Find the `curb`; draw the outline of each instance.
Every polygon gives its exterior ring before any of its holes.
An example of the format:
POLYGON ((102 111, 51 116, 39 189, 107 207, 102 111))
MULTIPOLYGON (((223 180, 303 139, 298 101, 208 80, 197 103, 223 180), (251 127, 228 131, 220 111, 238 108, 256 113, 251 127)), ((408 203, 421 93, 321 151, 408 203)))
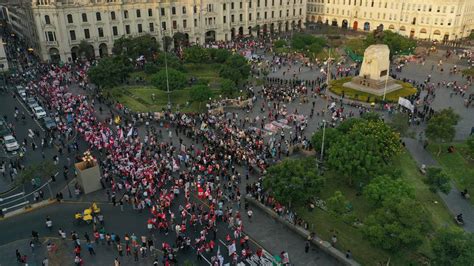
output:
POLYGON ((5 219, 11 218, 15 216, 27 213, 41 208, 54 204, 59 202, 55 199, 49 199, 37 203, 31 204, 28 208, 24 207, 20 209, 15 210, 11 212, 4 214, 4 216, 0 218, 0 221, 7 220, 5 219))
MULTIPOLYGON (((316 236, 310 242, 318 247, 324 252, 332 256, 339 262, 345 265, 354 266, 358 266, 361 265, 354 260, 352 259, 347 259, 344 253, 333 247, 331 245, 329 242, 323 240, 316 236)), ((307 239, 310 234, 310 232, 298 226, 295 226, 279 216, 274 212, 259 202, 255 199, 249 196, 245 196, 245 200, 257 207, 263 211, 272 218, 276 220, 284 225, 305 239, 307 239)))

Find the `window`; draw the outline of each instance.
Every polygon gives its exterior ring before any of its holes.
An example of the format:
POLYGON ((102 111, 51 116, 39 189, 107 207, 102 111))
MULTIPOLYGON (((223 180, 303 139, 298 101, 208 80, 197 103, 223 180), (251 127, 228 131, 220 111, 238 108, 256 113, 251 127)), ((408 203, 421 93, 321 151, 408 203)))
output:
POLYGON ((252 3, 253 2, 249 1, 249 8, 252 8, 252 3))
POLYGON ((130 25, 125 25, 125 30, 126 34, 130 34, 130 25))
POLYGON ((187 20, 183 20, 183 28, 187 28, 187 20))
POLYGON ((153 12, 152 9, 148 9, 148 16, 151 17, 153 16, 153 12))
POLYGON ((104 35, 103 28, 99 27, 98 30, 98 35, 100 38, 104 37, 104 35))
POLYGON ((271 16, 271 18, 274 18, 274 11, 272 11, 271 16))
POLYGON ((176 15, 176 8, 174 7, 172 7, 172 15, 176 15))
POLYGON ((197 19, 194 19, 194 27, 197 27, 197 19))
POLYGON ((124 12, 124 18, 127 19, 128 17, 128 12, 126 9, 124 12))
POLYGON ((162 22, 162 29, 164 30, 168 29, 166 27, 166 22, 162 22))
POLYGON ((73 23, 73 18, 71 14, 68 14, 67 17, 67 22, 69 23, 73 23))
POLYGON ((115 20, 116 18, 115 12, 113 10, 111 13, 111 20, 115 20))
POLYGON ((232 2, 231 5, 231 10, 235 9, 234 8, 234 2, 232 2))
POLYGON ((71 41, 75 41, 76 39, 76 35, 74 30, 70 30, 69 33, 70 33, 70 37, 71 41))
POLYGON ((264 5, 266 8, 267 6, 267 2, 269 1, 265 0, 264 5))
POLYGON ((117 26, 113 26, 112 29, 113 35, 116 36, 118 35, 118 30, 117 26))
POLYGON ((252 15, 253 14, 249 13, 249 21, 252 21, 252 15))
POLYGON ((257 7, 260 7, 260 0, 257 0, 257 7))
POLYGON ((177 29, 177 22, 178 21, 174 20, 172 22, 173 29, 177 29))
POLYGON ((241 1, 239 5, 240 9, 244 8, 243 7, 243 3, 241 1))
POLYGON ((242 22, 243 20, 243 16, 241 13, 239 16, 239 21, 242 22))
POLYGON ((197 6, 194 6, 193 9, 194 14, 198 13, 197 12, 197 6))
POLYGON ((161 15, 161 16, 165 16, 165 9, 163 8, 160 9, 161 15))
POLYGON ((84 35, 85 39, 89 39, 90 38, 90 34, 89 29, 84 29, 84 35))
POLYGON ((235 22, 234 21, 234 15, 231 15, 231 23, 235 22))
POLYGON ((136 11, 136 17, 139 18, 141 17, 141 11, 142 10, 138 9, 136 11))
POLYGON ((186 14, 186 8, 184 5, 182 8, 182 14, 186 14))
POLYGON ((56 40, 55 36, 55 32, 49 31, 47 32, 45 32, 46 41, 50 42, 54 42, 56 40))
POLYGON ((267 19, 267 12, 265 10, 264 15, 264 19, 267 19))
POLYGON ((276 5, 275 4, 275 0, 272 0, 272 6, 276 5))
POLYGON ((45 23, 47 24, 51 24, 50 18, 49 15, 45 15, 45 23))
POLYGON ((223 22, 225 25, 226 21, 226 16, 223 16, 223 22))
POLYGON ((82 20, 83 22, 87 22, 88 21, 87 16, 87 14, 86 13, 82 13, 82 20))
POLYGON ((224 12, 226 9, 226 4, 224 2, 223 7, 224 12))
POLYGON ((138 33, 142 33, 143 32, 142 25, 143 24, 137 24, 137 27, 138 33))

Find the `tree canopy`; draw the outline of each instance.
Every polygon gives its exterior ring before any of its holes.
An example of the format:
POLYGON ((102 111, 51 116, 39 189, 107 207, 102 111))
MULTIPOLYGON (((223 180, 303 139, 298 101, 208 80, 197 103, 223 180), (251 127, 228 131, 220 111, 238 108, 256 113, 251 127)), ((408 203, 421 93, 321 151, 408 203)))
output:
POLYGON ((181 72, 176 70, 172 68, 168 68, 168 82, 167 80, 166 73, 166 69, 162 69, 151 77, 151 82, 156 88, 167 91, 167 83, 169 83, 169 87, 170 91, 181 89, 185 88, 188 84, 188 81, 186 75, 181 72))
MULTIPOLYGON (((429 120, 426 127, 425 134, 430 141, 437 142, 450 142, 454 139, 456 131, 455 132, 455 127, 460 120, 460 116, 454 112, 453 108, 448 108, 435 113, 429 120)), ((439 148, 438 156, 441 151, 439 148)))
POLYGON ((369 202, 376 206, 381 207, 384 205, 388 205, 394 202, 397 202, 405 198, 414 199, 414 189, 408 185, 405 181, 400 178, 394 178, 388 175, 380 175, 371 180, 369 184, 365 187, 363 193, 369 202))
POLYGON ((202 103, 208 101, 213 95, 212 91, 211 90, 208 86, 204 85, 196 85, 191 88, 190 94, 192 101, 198 102, 199 104, 200 106, 201 104, 202 103))
POLYGON ((148 60, 152 60, 154 55, 158 52, 159 48, 158 42, 150 35, 145 35, 141 36, 132 38, 122 37, 116 40, 113 47, 113 53, 117 55, 124 55, 128 57, 133 59, 137 59, 138 57, 143 56, 148 60))
POLYGON ((370 179, 380 173, 389 163, 393 156, 401 152, 401 144, 399 135, 391 130, 392 129, 382 121, 373 121, 362 119, 353 119, 341 124, 341 130, 348 132, 339 136, 336 141, 331 143, 328 152, 328 165, 334 170, 347 179, 348 183, 352 185, 354 179, 367 184, 370 179))
POLYGON ((438 266, 453 265, 459 266, 470 265, 474 262, 474 235, 456 227, 441 228, 436 234, 432 242, 432 246, 434 258, 431 261, 432 265, 438 266))
POLYGON ((235 54, 227 58, 224 64, 221 68, 219 73, 220 77, 225 78, 231 80, 236 84, 243 81, 247 80, 250 74, 251 69, 245 57, 235 54))
POLYGON ((428 184, 431 191, 434 192, 440 191, 446 194, 451 190, 450 179, 448 175, 440 168, 436 167, 429 167, 426 172, 426 177, 425 182, 428 184))
POLYGON ((411 39, 389 30, 384 30, 380 37, 375 35, 378 34, 374 31, 366 37, 364 41, 365 47, 375 44, 385 44, 389 47, 390 51, 390 55, 391 57, 397 54, 407 51, 414 51, 417 45, 415 40, 411 39))
POLYGON ((126 58, 122 56, 116 56, 114 57, 110 57, 102 58, 98 63, 98 64, 92 67, 88 71, 88 76, 91 82, 95 84, 101 88, 110 88, 118 85, 124 82, 129 75, 132 70, 131 62, 126 58))
POLYGON ((315 161, 312 159, 306 158, 308 159, 287 159, 279 163, 268 168, 267 172, 263 181, 264 187, 270 191, 278 201, 284 204, 303 204, 312 197, 319 193, 324 183, 323 177, 319 176, 316 170, 315 161))
POLYGON ((184 50, 184 60, 189 63, 205 63, 209 62, 210 58, 209 52, 208 49, 200 47, 201 46, 192 46, 185 49, 184 50))

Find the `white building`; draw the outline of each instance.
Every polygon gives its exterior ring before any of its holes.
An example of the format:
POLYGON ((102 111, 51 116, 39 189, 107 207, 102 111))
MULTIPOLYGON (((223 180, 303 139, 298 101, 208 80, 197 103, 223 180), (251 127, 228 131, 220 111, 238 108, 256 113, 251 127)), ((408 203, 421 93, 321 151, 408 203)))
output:
POLYGON ((12 28, 19 33, 34 30, 36 34, 23 34, 22 37, 33 39, 28 41, 43 60, 56 59, 67 61, 77 57, 79 43, 85 39, 94 49, 96 56, 110 54, 115 40, 123 36, 138 36, 144 34, 150 34, 161 42, 162 38, 161 29, 163 29, 163 35, 172 37, 177 32, 184 33, 191 43, 202 43, 209 41, 229 40, 239 35, 258 34, 290 30, 297 27, 302 27, 306 15, 307 0, 175 0, 26 0, 21 0, 21 4, 9 9, 10 18, 16 15, 11 13, 21 13, 25 19, 29 19, 28 14, 32 13, 32 19, 22 28, 18 26, 12 28))
POLYGON ((330 25, 357 30, 368 31, 374 30, 377 26, 382 25, 384 29, 388 29, 406 36, 415 38, 431 40, 448 40, 452 41, 469 36, 474 30, 474 0, 428 0, 424 1, 414 0, 308 0, 307 17, 307 21, 326 23, 330 25))

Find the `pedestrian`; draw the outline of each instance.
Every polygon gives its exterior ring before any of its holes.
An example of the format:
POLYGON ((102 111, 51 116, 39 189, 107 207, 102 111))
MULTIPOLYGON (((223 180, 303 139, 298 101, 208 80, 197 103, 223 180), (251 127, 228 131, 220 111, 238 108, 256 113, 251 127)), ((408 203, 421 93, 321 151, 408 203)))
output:
POLYGON ((346 253, 346 258, 348 259, 352 259, 352 254, 350 250, 347 250, 346 253))
POLYGON ((31 251, 34 255, 35 245, 33 241, 32 241, 30 241, 30 245, 29 243, 31 250, 31 251))
POLYGON ((123 254, 123 248, 121 244, 117 244, 117 249, 120 257, 121 256, 122 258, 123 254))
POLYGON ((49 261, 47 257, 45 257, 42 261, 42 266, 49 266, 49 261))
POLYGON ((333 235, 331 239, 332 246, 335 247, 336 243, 337 243, 337 239, 336 235, 333 235))
POLYGON ((15 253, 16 253, 17 262, 21 262, 21 256, 22 258, 21 254, 17 248, 15 253))
POLYGON ((114 266, 120 266, 120 260, 119 262, 118 258, 115 258, 114 262, 114 266))
POLYGON ((88 242, 87 244, 87 248, 91 256, 92 255, 96 255, 95 251, 94 250, 91 242, 88 242))
POLYGON ((252 220, 251 220, 253 213, 253 212, 250 208, 247 212, 248 218, 250 223, 252 220))
POLYGON ((306 241, 305 242, 305 253, 308 253, 310 248, 310 241, 308 240, 306 241))

